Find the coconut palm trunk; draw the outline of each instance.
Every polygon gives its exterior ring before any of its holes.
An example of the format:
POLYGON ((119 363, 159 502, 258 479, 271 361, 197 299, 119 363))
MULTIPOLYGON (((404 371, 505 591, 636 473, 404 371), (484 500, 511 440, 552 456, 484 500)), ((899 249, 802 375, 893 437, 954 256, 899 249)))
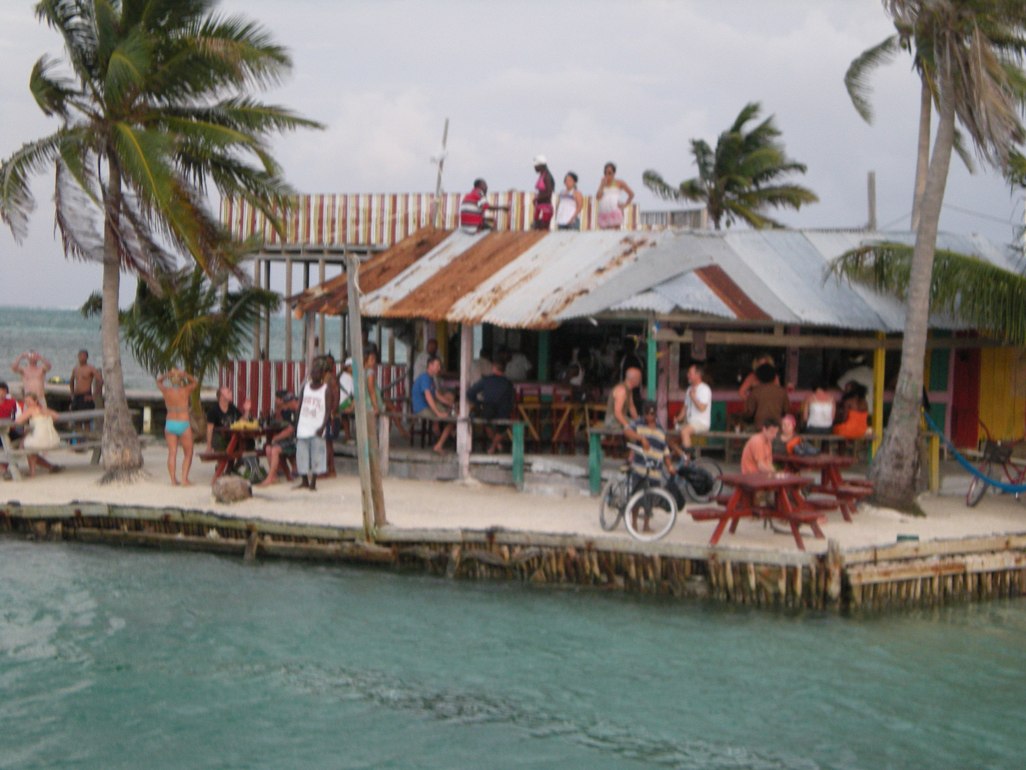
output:
POLYGON ((921 85, 921 103, 920 107, 914 192, 910 229, 914 232, 918 231, 922 201, 926 186, 930 155, 930 144, 933 97, 927 84, 924 81, 921 85))
POLYGON ((120 173, 114 162, 108 162, 109 183, 105 193, 105 207, 107 214, 104 230, 104 253, 102 271, 102 298, 101 333, 103 356, 102 367, 105 387, 102 450, 105 471, 103 482, 131 478, 142 466, 141 447, 132 422, 125 392, 120 346, 118 310, 121 266, 115 229, 120 213, 122 195, 120 173))
POLYGON ((904 509, 915 507, 918 429, 930 306, 930 293, 939 222, 954 141, 955 117, 952 77, 948 66, 942 66, 939 76, 941 80, 937 130, 922 197, 909 283, 903 345, 899 374, 887 428, 880 451, 874 460, 870 473, 875 485, 875 498, 880 503, 904 509))

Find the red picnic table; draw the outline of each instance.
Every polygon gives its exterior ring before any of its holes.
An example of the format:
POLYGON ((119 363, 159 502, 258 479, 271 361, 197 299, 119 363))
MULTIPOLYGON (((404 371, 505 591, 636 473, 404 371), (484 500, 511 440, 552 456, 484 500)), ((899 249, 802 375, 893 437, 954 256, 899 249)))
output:
POLYGON ((233 467, 245 456, 260 456, 261 452, 247 448, 260 439, 267 440, 278 432, 279 428, 273 427, 225 429, 215 427, 215 431, 228 433, 229 437, 228 443, 223 451, 209 450, 200 454, 201 460, 208 462, 212 461, 217 463, 214 470, 213 481, 221 477, 229 468, 233 467))
POLYGON ((686 509, 696 521, 717 519, 718 523, 710 540, 710 545, 716 545, 729 522, 731 534, 735 532, 741 518, 758 517, 769 521, 780 520, 787 524, 798 548, 806 550, 798 527, 808 524, 817 538, 825 538, 818 523, 825 518, 820 508, 808 505, 801 490, 813 484, 815 479, 788 473, 725 473, 720 476, 724 483, 735 488, 724 508, 712 508, 686 509), (769 503, 763 503, 755 498, 761 493, 769 498, 769 503))
POLYGON ((855 463, 855 457, 823 453, 821 454, 804 456, 785 454, 775 454, 773 458, 774 462, 795 473, 803 471, 820 471, 820 484, 812 486, 812 491, 832 496, 836 501, 846 522, 852 522, 851 514, 855 512, 860 499, 869 495, 872 491, 872 484, 866 480, 845 479, 840 472, 855 463))

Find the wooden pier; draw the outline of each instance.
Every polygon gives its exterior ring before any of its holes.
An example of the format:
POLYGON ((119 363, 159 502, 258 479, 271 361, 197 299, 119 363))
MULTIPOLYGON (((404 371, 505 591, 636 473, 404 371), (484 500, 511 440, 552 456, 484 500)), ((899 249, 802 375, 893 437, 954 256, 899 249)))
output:
POLYGON ((225 516, 204 511, 104 503, 28 504, 0 503, 0 534, 37 539, 210 552, 249 560, 271 558, 309 560, 422 572, 452 579, 511 580, 523 583, 715 600, 740 605, 853 612, 936 606, 950 603, 1017 597, 1026 593, 1026 534, 905 543, 844 551, 833 541, 825 553, 713 547, 676 543, 645 544, 623 539, 502 530, 382 528, 375 543, 364 541, 361 528, 332 527, 225 516))

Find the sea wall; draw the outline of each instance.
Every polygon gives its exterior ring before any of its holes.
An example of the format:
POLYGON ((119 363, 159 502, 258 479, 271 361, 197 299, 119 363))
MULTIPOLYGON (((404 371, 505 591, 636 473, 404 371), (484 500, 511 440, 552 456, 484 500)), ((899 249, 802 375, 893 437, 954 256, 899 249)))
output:
POLYGON ((385 528, 369 543, 361 530, 228 517, 197 510, 105 504, 29 505, 7 503, 0 506, 0 532, 13 537, 212 552, 247 559, 281 558, 356 564, 427 573, 451 579, 512 580, 528 584, 707 599, 752 606, 840 611, 872 611, 1021 596, 1026 592, 1026 535, 897 544, 889 547, 841 551, 833 541, 825 554, 638 542, 622 539, 536 533, 498 529, 479 530, 447 529, 418 530, 385 528))

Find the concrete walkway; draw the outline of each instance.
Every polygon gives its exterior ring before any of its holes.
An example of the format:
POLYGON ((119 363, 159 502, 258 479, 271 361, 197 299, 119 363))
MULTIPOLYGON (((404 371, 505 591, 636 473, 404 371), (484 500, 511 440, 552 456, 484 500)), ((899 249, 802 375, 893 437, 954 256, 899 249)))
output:
MULTIPOLYGON (((132 484, 99 485, 100 469, 89 464, 88 456, 62 452, 53 457, 65 466, 61 474, 42 474, 31 480, 0 482, 0 500, 25 504, 64 504, 76 501, 200 510, 239 518, 345 527, 362 526, 361 496, 357 477, 346 475, 321 481, 314 493, 284 483, 265 489, 255 489, 253 499, 232 505, 217 504, 209 491, 214 465, 195 461, 190 487, 171 487, 166 470, 166 451, 162 443, 145 449, 146 477, 132 484)), ((625 530, 605 534, 598 525, 598 499, 568 489, 565 497, 518 492, 511 487, 386 478, 384 491, 389 525, 400 529, 481 530, 492 528, 551 534, 573 534, 595 539, 630 539, 625 530)), ((949 472, 940 495, 924 495, 920 502, 928 515, 923 519, 863 504, 853 523, 845 523, 839 512, 829 513, 823 532, 845 549, 894 544, 899 535, 917 535, 921 541, 1026 533, 1026 505, 1006 495, 988 495, 977 508, 968 509, 963 502, 968 476, 949 472)), ((790 534, 775 534, 757 521, 743 521, 735 535, 724 534, 719 549, 797 550, 790 534)), ((696 523, 683 514, 664 542, 706 545, 714 527, 714 522, 696 523)), ((826 551, 826 540, 816 540, 809 535, 805 539, 809 552, 826 551)))

